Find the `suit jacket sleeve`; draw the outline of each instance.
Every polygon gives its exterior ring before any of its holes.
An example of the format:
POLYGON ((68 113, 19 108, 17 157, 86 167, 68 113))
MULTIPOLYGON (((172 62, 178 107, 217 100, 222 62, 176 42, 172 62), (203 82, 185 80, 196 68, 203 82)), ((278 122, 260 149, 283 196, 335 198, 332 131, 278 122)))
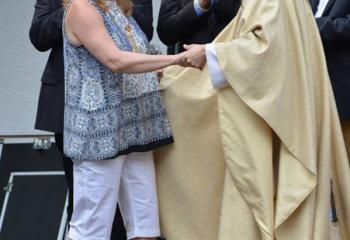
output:
POLYGON ((320 31, 321 36, 323 41, 331 43, 348 43, 350 40, 350 15, 346 16, 348 17, 340 18, 322 17, 317 19, 317 23, 320 31))
POLYGON ((146 35, 149 41, 152 39, 153 35, 153 15, 152 0, 134 0, 133 3, 134 3, 134 7, 133 16, 138 24, 142 30, 146 35))
POLYGON ((42 51, 46 51, 58 46, 62 45, 62 24, 64 11, 63 7, 59 9, 52 9, 50 4, 50 0, 37 0, 35 7, 35 10, 30 30, 29 36, 32 43, 37 50, 42 51))
POLYGON ((236 15, 241 5, 241 0, 221 0, 216 3, 215 4, 213 10, 214 11, 216 16, 221 18, 228 19, 233 19, 236 15))
POLYGON ((196 21, 201 17, 196 14, 194 7, 193 1, 188 2, 182 9, 178 1, 174 0, 162 0, 161 5, 158 22, 158 26, 157 31, 160 39, 164 44, 169 45, 173 45, 182 39, 186 37, 186 35, 194 31, 196 25, 196 21))

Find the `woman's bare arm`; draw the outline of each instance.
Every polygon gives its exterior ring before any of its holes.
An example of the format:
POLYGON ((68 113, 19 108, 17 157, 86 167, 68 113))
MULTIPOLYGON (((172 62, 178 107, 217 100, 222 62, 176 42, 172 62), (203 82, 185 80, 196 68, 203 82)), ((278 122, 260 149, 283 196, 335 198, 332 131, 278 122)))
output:
POLYGON ((121 51, 117 47, 105 28, 102 17, 98 12, 95 7, 86 0, 80 0, 78 1, 73 1, 67 12, 65 20, 65 24, 68 37, 71 43, 78 46, 82 45, 88 49, 91 54, 95 56, 98 60, 112 71, 116 72, 133 73, 140 73, 154 71, 174 64, 182 65, 184 60, 183 54, 175 55, 150 55, 121 51))

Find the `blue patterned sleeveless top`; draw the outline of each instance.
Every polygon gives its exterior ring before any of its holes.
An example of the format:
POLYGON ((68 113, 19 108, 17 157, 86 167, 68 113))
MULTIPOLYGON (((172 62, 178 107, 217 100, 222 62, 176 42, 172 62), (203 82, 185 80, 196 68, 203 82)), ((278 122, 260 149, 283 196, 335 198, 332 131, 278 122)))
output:
MULTIPOLYGON (((64 151, 67 156, 76 160, 103 160, 112 159, 120 155, 124 155, 134 152, 143 152, 152 150, 165 145, 173 143, 173 139, 170 126, 160 92, 156 74, 152 72, 141 74, 134 74, 114 73, 102 64, 84 47, 76 47, 69 42, 63 22, 64 53, 65 83, 64 141, 64 151)), ((126 17, 117 5, 111 7, 109 11, 105 12, 94 5, 103 18, 105 26, 118 48, 124 51, 146 53, 148 48, 148 41, 145 35, 132 17, 126 17)))

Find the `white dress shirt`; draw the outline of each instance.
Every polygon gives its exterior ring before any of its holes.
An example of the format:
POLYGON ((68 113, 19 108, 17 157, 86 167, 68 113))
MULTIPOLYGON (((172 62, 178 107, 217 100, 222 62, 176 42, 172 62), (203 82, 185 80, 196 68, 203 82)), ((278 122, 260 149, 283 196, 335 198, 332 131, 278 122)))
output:
POLYGON ((321 17, 329 1, 330 0, 320 0, 315 17, 317 18, 321 17))

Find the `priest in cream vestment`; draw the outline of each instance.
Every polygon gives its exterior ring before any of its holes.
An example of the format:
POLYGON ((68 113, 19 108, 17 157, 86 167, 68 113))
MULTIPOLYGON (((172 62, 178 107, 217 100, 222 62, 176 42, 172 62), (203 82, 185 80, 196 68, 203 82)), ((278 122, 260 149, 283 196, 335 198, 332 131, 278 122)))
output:
POLYGON ((335 190, 336 204, 342 239, 350 240, 350 172, 347 157, 317 26, 307 0, 242 0, 241 8, 237 16, 211 45, 203 46, 197 45, 189 46, 188 61, 195 66, 201 57, 195 58, 199 48, 206 48, 207 56, 213 51, 220 72, 227 83, 214 88, 215 71, 208 72, 208 65, 201 71, 190 68, 173 67, 166 70, 162 86, 176 143, 156 152, 157 175, 162 233, 170 240, 330 240, 329 218, 331 179, 335 190))

